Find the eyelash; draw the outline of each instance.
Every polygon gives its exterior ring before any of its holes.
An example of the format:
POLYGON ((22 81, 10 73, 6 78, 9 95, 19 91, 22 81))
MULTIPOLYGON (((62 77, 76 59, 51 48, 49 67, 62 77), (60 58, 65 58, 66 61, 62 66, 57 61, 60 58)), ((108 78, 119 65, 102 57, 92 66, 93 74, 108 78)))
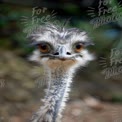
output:
MULTIPOLYGON (((54 49, 53 45, 50 44, 50 43, 43 41, 41 43, 39 42, 35 42, 31 43, 31 46, 35 47, 39 47, 37 48, 40 49, 40 52, 45 53, 49 53, 53 50, 51 49, 54 49), (42 46, 41 48, 41 44, 43 46, 43 45, 47 47, 43 47, 45 48, 44 50, 42 46), (47 48, 48 49, 46 49, 46 48, 47 48)), ((90 42, 86 43, 88 42, 79 42, 81 41, 77 42, 72 45, 72 50, 73 48, 74 52, 78 53, 87 46, 91 44, 90 42)))

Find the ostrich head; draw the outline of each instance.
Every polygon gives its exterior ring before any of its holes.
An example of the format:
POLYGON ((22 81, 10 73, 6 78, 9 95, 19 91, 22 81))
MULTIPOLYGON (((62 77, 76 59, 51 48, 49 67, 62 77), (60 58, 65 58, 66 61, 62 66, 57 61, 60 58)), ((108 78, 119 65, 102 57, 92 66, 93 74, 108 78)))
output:
POLYGON ((93 44, 89 39, 87 33, 78 29, 74 28, 68 29, 63 28, 54 26, 55 25, 48 25, 46 26, 42 26, 40 27, 32 33, 29 37, 31 39, 32 43, 31 45, 35 47, 35 49, 31 57, 30 56, 30 60, 35 61, 42 64, 43 65, 50 68, 52 70, 54 69, 55 71, 58 67, 62 67, 65 70, 81 66, 83 66, 89 61, 93 59, 93 58, 86 48, 88 46, 93 44))
POLYGON ((59 27, 52 25, 45 25, 47 26, 42 26, 35 30, 29 37, 32 43, 31 45, 35 47, 35 49, 31 57, 30 58, 31 61, 35 61, 42 64, 45 68, 47 71, 47 75, 49 84, 46 95, 43 102, 44 102, 44 106, 43 106, 33 115, 37 115, 31 119, 31 122, 59 122, 59 118, 61 117, 61 113, 62 109, 65 105, 66 100, 67 100, 69 88, 71 82, 71 78, 73 73, 77 67, 86 65, 88 61, 89 61, 93 59, 91 55, 86 48, 87 48, 88 45, 92 45, 92 44, 89 39, 86 32, 75 28, 70 28, 70 29, 59 27))

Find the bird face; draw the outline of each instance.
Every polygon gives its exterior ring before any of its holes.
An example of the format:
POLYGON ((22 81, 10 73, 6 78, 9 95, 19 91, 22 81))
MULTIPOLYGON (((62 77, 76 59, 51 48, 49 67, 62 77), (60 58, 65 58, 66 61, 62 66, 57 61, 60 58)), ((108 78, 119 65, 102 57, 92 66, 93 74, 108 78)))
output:
POLYGON ((32 40, 32 44, 31 45, 35 47, 35 49, 30 59, 31 60, 38 62, 51 68, 63 67, 65 68, 78 65, 84 66, 88 61, 93 59, 92 57, 87 50, 87 46, 92 44, 89 40, 86 33, 87 32, 81 31, 75 28, 67 29, 61 29, 54 26, 47 26, 45 27, 41 27, 32 34, 31 34, 29 38, 32 40))

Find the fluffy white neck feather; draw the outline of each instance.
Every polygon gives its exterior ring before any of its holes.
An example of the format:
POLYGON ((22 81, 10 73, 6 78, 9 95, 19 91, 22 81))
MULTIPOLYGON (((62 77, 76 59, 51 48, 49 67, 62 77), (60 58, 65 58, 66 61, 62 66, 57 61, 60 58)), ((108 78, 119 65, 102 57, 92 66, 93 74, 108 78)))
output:
POLYGON ((44 104, 33 116, 31 120, 31 122, 60 122, 61 116, 62 118, 61 113, 65 106, 67 99, 69 95, 68 93, 70 90, 70 85, 72 80, 71 80, 72 78, 73 70, 71 70, 65 71, 62 67, 58 67, 58 68, 54 70, 55 69, 50 69, 46 67, 47 74, 48 80, 48 89, 46 91, 46 95, 44 99, 42 100, 44 104))

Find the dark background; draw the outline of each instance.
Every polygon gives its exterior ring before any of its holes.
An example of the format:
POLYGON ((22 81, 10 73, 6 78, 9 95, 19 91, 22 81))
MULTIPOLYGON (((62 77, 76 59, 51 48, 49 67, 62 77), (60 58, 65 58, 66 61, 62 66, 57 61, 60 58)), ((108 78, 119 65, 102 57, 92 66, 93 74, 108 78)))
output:
MULTIPOLYGON (((110 22, 101 26, 97 28, 93 28, 93 26, 90 22, 93 18, 88 15, 89 6, 95 8, 95 14, 97 15, 99 3, 99 0, 76 0, 78 1, 70 0, 56 0, 58 1, 50 0, 51 1, 43 0, 26 0, 22 1, 18 0, 1 0, 0 3, 0 122, 26 122, 31 116, 32 112, 36 111, 39 106, 41 105, 40 98, 42 98, 44 94, 43 89, 47 86, 43 80, 43 71, 42 67, 36 66, 27 60, 28 55, 33 51, 28 47, 27 43, 26 34, 22 31, 30 26, 30 21, 28 18, 27 23, 23 23, 23 16, 30 18, 32 14, 32 8, 37 7, 41 9, 44 7, 48 8, 44 14, 39 14, 38 18, 48 15, 50 15, 53 10, 57 13, 54 19, 51 18, 50 22, 53 22, 55 19, 63 23, 63 21, 69 20, 68 27, 76 27, 87 31, 95 44, 95 45, 88 49, 96 56, 95 60, 91 62, 88 66, 84 68, 80 68, 77 72, 73 82, 69 100, 68 105, 65 111, 64 116, 63 122, 100 122, 109 122, 122 121, 122 82, 122 75, 121 77, 122 70, 118 75, 114 75, 106 80, 105 78, 105 74, 102 74, 105 68, 101 63, 103 61, 107 63, 108 68, 110 64, 109 58, 111 54, 111 49, 116 48, 121 51, 122 47, 122 20, 118 21, 110 22), (105 58, 105 60, 102 59, 105 58)), ((111 0, 107 0, 113 4, 106 6, 106 9, 119 5, 117 4, 122 1, 111 0)), ((121 7, 118 7, 118 13, 122 11, 121 7)), ((117 66, 118 68, 121 67, 121 61, 117 66)), ((119 59, 121 59, 121 54, 119 59)))

